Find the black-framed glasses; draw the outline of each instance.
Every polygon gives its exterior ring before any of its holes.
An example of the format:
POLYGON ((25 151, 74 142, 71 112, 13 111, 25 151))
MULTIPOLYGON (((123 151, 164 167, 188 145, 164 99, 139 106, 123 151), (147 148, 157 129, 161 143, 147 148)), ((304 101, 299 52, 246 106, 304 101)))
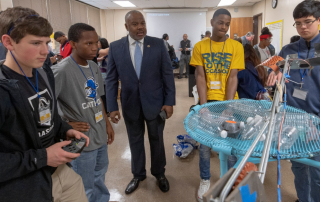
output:
POLYGON ((310 21, 303 23, 299 22, 295 22, 293 25, 295 28, 300 27, 302 27, 304 25, 307 27, 309 27, 316 21, 318 20, 316 18, 314 21, 310 21))

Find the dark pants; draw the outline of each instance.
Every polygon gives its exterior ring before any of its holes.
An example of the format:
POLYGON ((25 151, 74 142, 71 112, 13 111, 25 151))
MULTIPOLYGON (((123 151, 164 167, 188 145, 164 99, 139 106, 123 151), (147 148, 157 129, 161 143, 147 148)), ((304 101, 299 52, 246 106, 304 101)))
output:
POLYGON ((151 152, 151 174, 156 177, 164 175, 166 162, 165 151, 163 139, 163 132, 165 124, 165 120, 164 122, 159 115, 155 120, 146 120, 141 110, 138 120, 134 121, 124 119, 126 125, 129 141, 131 153, 131 166, 132 172, 135 178, 144 178, 146 175, 145 163, 146 165, 145 151, 144 142, 145 124, 146 122, 147 126, 148 134, 151 152))
POLYGON ((186 71, 185 75, 188 76, 189 74, 189 64, 191 59, 191 55, 182 54, 181 52, 180 63, 180 69, 179 73, 181 78, 183 76, 183 72, 185 65, 186 67, 186 71))

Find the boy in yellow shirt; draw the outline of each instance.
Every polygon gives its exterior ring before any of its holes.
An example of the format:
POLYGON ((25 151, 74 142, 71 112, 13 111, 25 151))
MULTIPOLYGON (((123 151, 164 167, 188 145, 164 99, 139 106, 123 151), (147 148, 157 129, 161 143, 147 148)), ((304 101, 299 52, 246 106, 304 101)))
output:
MULTIPOLYGON (((231 15, 227 9, 218 9, 214 14, 211 20, 212 30, 212 37, 199 42, 194 46, 194 48, 190 64, 191 65, 196 67, 196 83, 201 105, 208 102, 229 100, 234 99, 238 99, 237 91, 237 74, 239 70, 245 69, 244 56, 244 50, 242 45, 236 41, 231 39, 226 39, 226 34, 229 28, 231 20, 231 15)), ((207 192, 210 186, 210 160, 211 148, 201 144, 200 149, 200 162, 199 162, 201 182, 198 192, 198 201, 202 201, 203 194, 207 192)))

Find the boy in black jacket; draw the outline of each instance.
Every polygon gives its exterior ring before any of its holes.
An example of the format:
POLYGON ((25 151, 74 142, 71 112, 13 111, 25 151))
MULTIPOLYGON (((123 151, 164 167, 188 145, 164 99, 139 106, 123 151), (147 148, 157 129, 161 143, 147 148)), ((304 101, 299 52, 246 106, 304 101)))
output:
POLYGON ((37 201, 87 201, 81 177, 65 164, 81 155, 67 152, 62 149, 63 146, 68 145, 70 141, 57 142, 61 139, 66 140, 83 137, 87 139, 87 146, 89 142, 88 137, 81 133, 72 129, 69 125, 62 121, 58 114, 53 74, 50 68, 41 68, 47 56, 52 28, 48 21, 31 9, 18 7, 8 9, 0 14, 0 34, 3 44, 7 48, 6 60, 0 63, 0 183, 0 202, 37 201))

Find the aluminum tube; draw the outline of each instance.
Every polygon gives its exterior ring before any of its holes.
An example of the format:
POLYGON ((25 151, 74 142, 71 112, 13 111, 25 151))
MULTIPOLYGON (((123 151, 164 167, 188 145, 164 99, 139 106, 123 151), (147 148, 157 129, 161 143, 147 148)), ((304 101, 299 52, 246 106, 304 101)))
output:
MULTIPOLYGON (((277 113, 276 108, 276 107, 280 106, 281 103, 279 103, 280 99, 280 97, 283 95, 277 90, 276 89, 276 94, 274 99, 272 107, 271 114, 269 129, 264 146, 263 152, 261 158, 261 160, 259 166, 259 172, 260 172, 259 176, 262 183, 264 182, 268 161, 270 153, 269 154, 270 150, 272 141, 273 131, 274 133, 275 117, 277 113)), ((287 55, 285 64, 282 75, 281 82, 280 82, 282 89, 284 89, 285 81, 285 76, 287 72, 288 68, 288 65, 289 55, 287 55)))
POLYGON ((265 123, 262 128, 261 130, 252 144, 243 158, 237 168, 232 175, 225 186, 221 193, 220 197, 220 201, 223 202, 224 202, 225 199, 227 195, 231 189, 235 182, 241 172, 247 161, 251 155, 259 141, 264 132, 267 127, 269 123, 269 119, 265 119, 265 123))

